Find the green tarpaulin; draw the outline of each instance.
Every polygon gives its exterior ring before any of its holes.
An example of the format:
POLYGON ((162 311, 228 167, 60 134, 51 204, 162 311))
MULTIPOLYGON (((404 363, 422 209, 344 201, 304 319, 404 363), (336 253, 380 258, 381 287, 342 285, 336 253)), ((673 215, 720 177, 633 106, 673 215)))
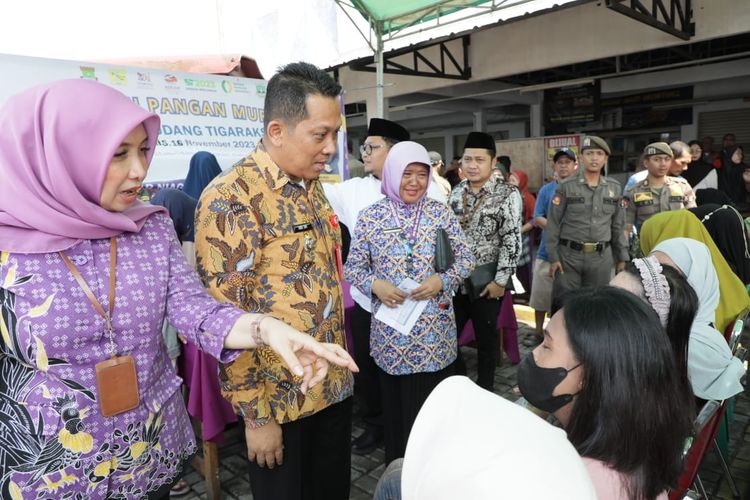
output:
POLYGON ((380 26, 383 34, 392 33, 406 27, 432 20, 455 12, 466 7, 475 7, 484 4, 493 4, 485 0, 359 0, 352 0, 352 3, 369 22, 380 26))

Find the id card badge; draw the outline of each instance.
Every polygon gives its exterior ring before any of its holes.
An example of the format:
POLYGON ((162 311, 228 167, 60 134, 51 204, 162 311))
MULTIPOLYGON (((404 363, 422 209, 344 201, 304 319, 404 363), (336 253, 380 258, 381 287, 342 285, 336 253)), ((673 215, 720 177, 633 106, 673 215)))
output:
POLYGON ((106 417, 114 416, 136 408, 140 405, 138 384, 135 361, 131 355, 117 356, 95 364, 95 368, 100 410, 101 414, 106 417))
POLYGON ((342 248, 340 244, 335 244, 335 254, 338 273, 340 282, 343 280, 343 263, 342 248))

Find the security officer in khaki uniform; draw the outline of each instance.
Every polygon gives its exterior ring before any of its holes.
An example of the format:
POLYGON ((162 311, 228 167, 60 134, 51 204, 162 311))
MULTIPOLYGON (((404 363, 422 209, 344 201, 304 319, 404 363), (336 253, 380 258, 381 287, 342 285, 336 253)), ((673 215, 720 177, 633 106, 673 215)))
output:
POLYGON ((667 143, 661 142, 656 142, 646 146, 644 150, 644 162, 648 171, 647 178, 627 188, 623 196, 623 203, 626 208, 626 231, 631 234, 633 226, 639 230, 644 221, 659 212, 694 207, 696 202, 692 199, 692 190, 684 179, 668 176, 674 156, 673 151, 667 143))
POLYGON ((617 180, 605 177, 602 172, 611 151, 605 140, 595 136, 587 136, 583 141, 579 158, 583 166, 579 171, 579 175, 569 177, 559 184, 550 205, 547 225, 545 229, 547 250, 550 263, 550 275, 554 278, 553 297, 558 297, 566 291, 586 286, 604 285, 608 283, 614 270, 621 271, 629 257, 624 231, 625 221, 625 209, 620 196, 622 188, 617 180))

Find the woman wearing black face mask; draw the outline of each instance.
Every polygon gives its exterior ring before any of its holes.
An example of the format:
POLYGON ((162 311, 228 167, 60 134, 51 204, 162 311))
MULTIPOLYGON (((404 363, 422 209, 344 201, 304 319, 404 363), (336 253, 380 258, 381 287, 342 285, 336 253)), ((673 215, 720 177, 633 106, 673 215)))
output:
POLYGON ((544 341, 519 365, 518 380, 521 393, 531 404, 554 414, 566 430, 570 441, 584 459, 599 497, 617 500, 661 500, 667 498, 666 492, 682 471, 681 455, 685 439, 692 433, 692 399, 682 384, 669 341, 654 310, 629 292, 611 287, 574 291, 563 299, 563 307, 553 315, 544 334, 544 341))

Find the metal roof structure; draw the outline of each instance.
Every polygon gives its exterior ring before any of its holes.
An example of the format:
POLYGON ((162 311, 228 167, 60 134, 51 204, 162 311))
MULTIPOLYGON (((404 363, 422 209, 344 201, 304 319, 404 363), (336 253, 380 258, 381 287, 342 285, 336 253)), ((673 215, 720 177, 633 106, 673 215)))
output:
POLYGON ((356 27, 374 53, 376 78, 377 110, 375 116, 383 117, 383 84, 385 44, 397 40, 422 34, 428 30, 436 33, 439 28, 452 25, 458 26, 472 20, 479 26, 496 22, 498 16, 492 16, 500 11, 516 8, 524 9, 515 15, 522 15, 571 2, 576 0, 408 0, 334 0, 356 27), (365 19, 369 27, 367 34, 360 26, 355 16, 360 16, 365 19))

